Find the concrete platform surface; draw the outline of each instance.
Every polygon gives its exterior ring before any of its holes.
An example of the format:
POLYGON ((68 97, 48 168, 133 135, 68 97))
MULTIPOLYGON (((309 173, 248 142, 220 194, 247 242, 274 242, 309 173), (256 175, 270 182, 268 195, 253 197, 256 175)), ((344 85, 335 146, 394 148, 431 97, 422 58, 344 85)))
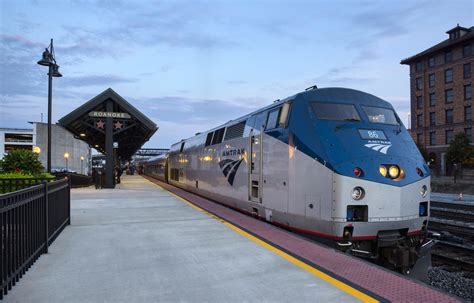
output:
POLYGON ((243 236, 211 217, 193 208, 171 194, 139 176, 126 176, 117 189, 73 189, 72 194, 72 225, 66 228, 51 246, 48 254, 42 256, 5 298, 4 302, 203 302, 349 302, 358 300, 329 283, 292 264, 273 252, 243 236))

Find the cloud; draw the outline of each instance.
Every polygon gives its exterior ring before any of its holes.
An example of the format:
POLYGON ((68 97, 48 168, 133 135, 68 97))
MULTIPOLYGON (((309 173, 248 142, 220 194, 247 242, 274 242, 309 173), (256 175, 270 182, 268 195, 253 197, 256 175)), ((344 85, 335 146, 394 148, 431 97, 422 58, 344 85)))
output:
POLYGON ((234 85, 239 85, 246 84, 249 82, 242 80, 231 80, 227 81, 227 84, 234 85))
POLYGON ((373 81, 374 79, 368 77, 358 76, 355 72, 353 66, 341 66, 343 67, 332 68, 327 71, 314 79, 311 83, 317 83, 321 86, 332 85, 338 85, 342 84, 345 86, 356 84, 367 83, 373 81))
POLYGON ((369 8, 363 10, 357 13, 350 18, 350 26, 354 27, 353 38, 349 40, 346 46, 348 50, 358 52, 353 62, 372 61, 381 57, 377 49, 381 43, 385 43, 389 40, 406 34, 410 32, 410 28, 413 24, 413 21, 424 6, 426 1, 422 3, 418 2, 413 4, 409 2, 409 6, 403 3, 400 5, 385 5, 388 3, 370 3, 369 8))
POLYGON ((137 79, 133 78, 127 78, 119 76, 113 75, 91 75, 87 76, 68 76, 61 80, 61 87, 74 87, 97 86, 110 86, 114 84, 130 83, 134 83, 138 81, 137 79))

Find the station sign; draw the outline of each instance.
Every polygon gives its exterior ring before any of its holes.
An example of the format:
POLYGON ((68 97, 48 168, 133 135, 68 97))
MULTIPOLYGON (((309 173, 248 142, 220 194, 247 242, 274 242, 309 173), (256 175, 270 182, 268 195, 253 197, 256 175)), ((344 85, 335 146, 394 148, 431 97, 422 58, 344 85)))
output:
POLYGON ((107 112, 93 111, 88 114, 90 117, 99 118, 111 118, 126 119, 130 119, 131 117, 128 113, 112 112, 107 112))

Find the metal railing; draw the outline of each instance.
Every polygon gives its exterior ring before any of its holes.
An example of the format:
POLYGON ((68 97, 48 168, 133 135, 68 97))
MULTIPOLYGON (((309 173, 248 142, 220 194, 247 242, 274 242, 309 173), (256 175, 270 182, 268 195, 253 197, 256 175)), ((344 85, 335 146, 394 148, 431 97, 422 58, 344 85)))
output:
POLYGON ((0 178, 0 194, 12 192, 33 186, 41 184, 45 182, 50 182, 56 179, 56 178, 52 177, 54 178, 4 178, 6 179, 0 178))
POLYGON ((48 182, 9 193, 0 195, 0 246, 1 250, 0 267, 1 282, 0 295, 0 301, 26 272, 42 253, 48 253, 48 247, 66 226, 70 224, 70 183, 67 178, 52 182, 48 182))

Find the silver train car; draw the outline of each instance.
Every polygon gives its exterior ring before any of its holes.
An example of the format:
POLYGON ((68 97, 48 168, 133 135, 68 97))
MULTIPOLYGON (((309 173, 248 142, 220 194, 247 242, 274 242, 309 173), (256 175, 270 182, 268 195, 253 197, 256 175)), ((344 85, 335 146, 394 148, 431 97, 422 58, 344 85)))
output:
POLYGON ((145 173, 174 185, 285 228, 316 238, 355 255, 375 260, 379 263, 406 273, 419 259, 428 243, 426 238, 430 198, 430 172, 419 151, 391 105, 378 97, 356 90, 341 88, 311 88, 242 117, 172 145, 169 154, 152 159, 145 163, 145 173))

